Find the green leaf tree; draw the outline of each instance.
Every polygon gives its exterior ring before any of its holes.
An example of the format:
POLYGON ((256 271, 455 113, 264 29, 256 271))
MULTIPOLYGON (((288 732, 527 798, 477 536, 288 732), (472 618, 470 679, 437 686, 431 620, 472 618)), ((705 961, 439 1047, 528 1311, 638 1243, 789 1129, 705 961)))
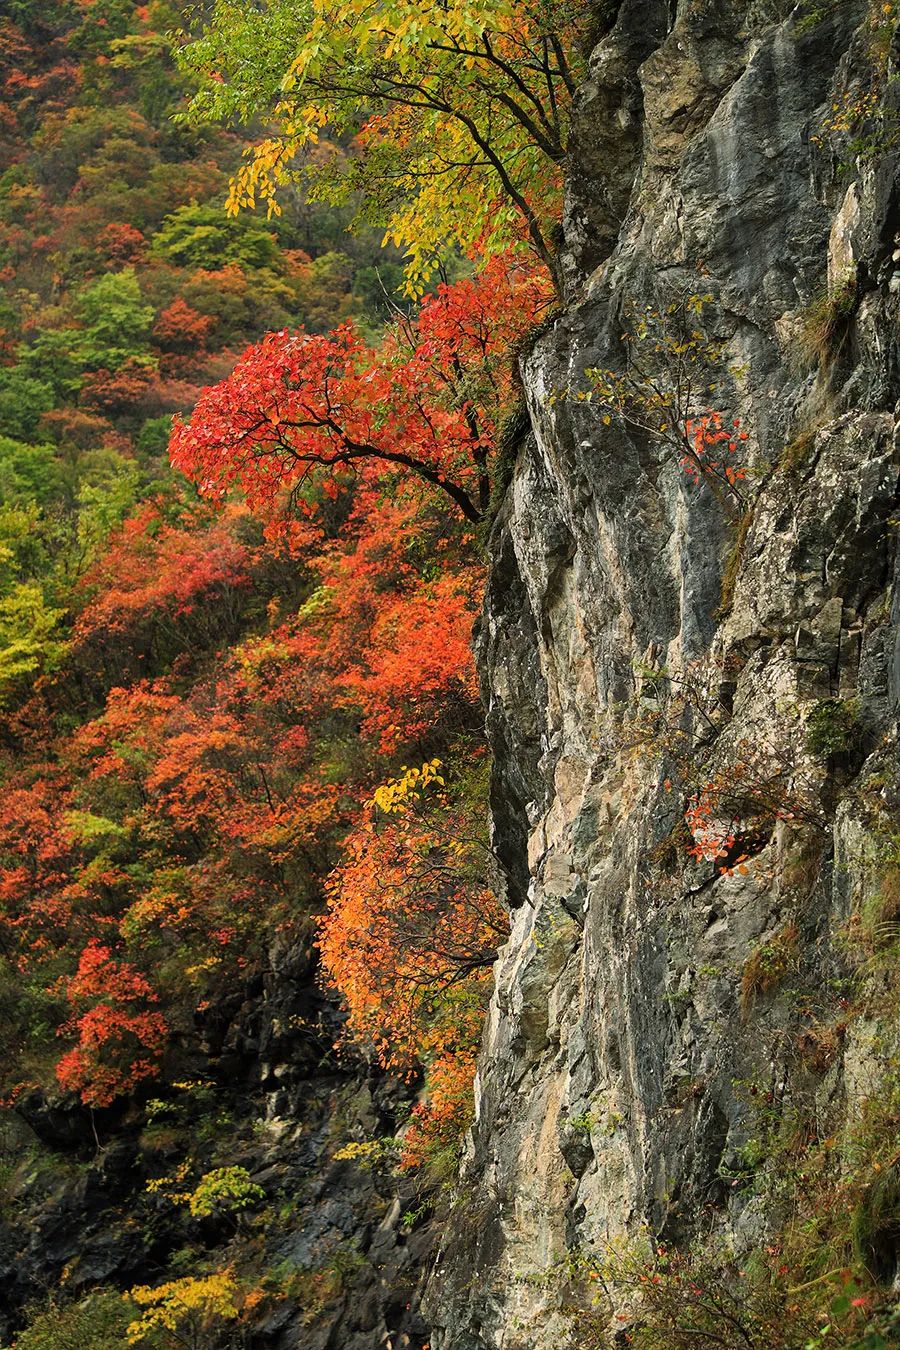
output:
POLYGON ((153 240, 152 254, 185 268, 213 270, 233 262, 248 270, 267 268, 279 269, 281 254, 274 234, 249 218, 229 218, 215 205, 193 204, 180 207, 166 218, 153 240))
POLYGON ((218 0, 206 31, 182 47, 181 62, 200 83, 189 114, 197 120, 241 119, 263 112, 276 119, 276 132, 261 143, 232 181, 230 210, 265 202, 277 214, 277 191, 300 174, 312 180, 314 196, 335 202, 361 191, 370 217, 386 227, 386 237, 405 253, 408 291, 419 292, 448 248, 493 252, 524 240, 552 268, 551 234, 558 203, 561 165, 566 156, 570 103, 580 72, 577 29, 583 9, 561 0, 447 0, 441 4, 403 0, 311 0, 307 10, 275 0, 257 7, 242 0, 218 0), (337 142, 356 137, 353 154, 327 157, 324 167, 310 152, 324 131, 337 142), (272 45, 259 73, 248 56, 268 39, 272 45))

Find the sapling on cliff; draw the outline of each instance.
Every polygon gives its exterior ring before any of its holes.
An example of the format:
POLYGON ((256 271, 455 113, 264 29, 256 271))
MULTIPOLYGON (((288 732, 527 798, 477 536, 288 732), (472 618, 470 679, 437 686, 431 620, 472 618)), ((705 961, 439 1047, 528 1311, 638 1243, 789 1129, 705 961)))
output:
POLYGON ((662 310, 637 308, 632 302, 624 307, 628 328, 621 334, 626 357, 624 370, 598 367, 585 372, 594 387, 582 397, 600 407, 603 424, 609 425, 614 417, 659 441, 676 456, 681 469, 696 483, 705 482, 732 517, 740 514, 745 499, 740 486, 748 471, 738 458, 738 447, 749 438, 739 419, 728 414, 721 405, 722 373, 728 370, 724 346, 709 336, 702 324, 703 310, 713 297, 691 294, 678 297, 662 310))

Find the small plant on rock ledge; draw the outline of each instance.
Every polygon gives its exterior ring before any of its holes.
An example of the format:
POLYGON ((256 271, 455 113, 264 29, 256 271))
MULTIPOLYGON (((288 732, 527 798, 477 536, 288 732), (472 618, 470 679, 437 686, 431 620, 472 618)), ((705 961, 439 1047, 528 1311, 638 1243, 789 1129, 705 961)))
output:
POLYGON ((728 761, 702 781, 687 803, 684 818, 692 839, 686 851, 699 861, 713 861, 720 873, 747 872, 747 860, 764 847, 777 823, 799 821, 820 829, 824 822, 815 800, 813 786, 798 770, 792 755, 787 751, 743 741, 736 746, 728 761))
POLYGON ((321 1321, 325 1313, 334 1309, 366 1268, 366 1259, 352 1242, 339 1242, 333 1245, 322 1247, 315 1262, 307 1265, 297 1264, 288 1259, 282 1261, 265 1276, 264 1284, 271 1289, 279 1301, 287 1300, 300 1311, 303 1325, 308 1328, 321 1321))
POLYGON ((205 1174, 189 1197, 188 1202, 191 1215, 199 1218, 234 1214, 253 1206, 265 1197, 264 1189, 253 1182, 247 1170, 239 1166, 217 1168, 205 1174))
POLYGON ((767 941, 756 948, 748 957, 743 968, 741 984, 741 1011, 743 1018, 748 1015, 758 995, 767 993, 778 987, 796 964, 798 957, 799 929, 791 920, 767 941))
POLYGON ((875 871, 858 910, 851 916, 848 926, 848 939, 852 948, 863 960, 863 969, 881 971, 892 980, 896 980, 897 965, 895 957, 900 947, 900 832, 887 830, 876 832, 874 856, 875 871))
POLYGON ((824 757, 845 753, 851 748, 859 733, 859 705, 857 699, 828 699, 817 702, 806 717, 806 748, 813 754, 824 757))
POLYGON ((649 755, 675 762, 685 779, 691 777, 697 741, 711 743, 731 717, 726 679, 720 666, 703 661, 693 662, 682 668, 674 668, 652 661, 633 664, 637 700, 632 708, 627 708, 623 716, 619 747, 642 761, 649 755))
POLYGON ((137 1305, 117 1290, 100 1287, 70 1303, 53 1301, 39 1311, 32 1309, 28 1327, 16 1335, 15 1350, 117 1350, 126 1343, 126 1328, 135 1320, 137 1305))
POLYGON ((719 607, 716 614, 716 618, 725 618, 732 610, 737 583, 745 557, 748 537, 754 519, 752 509, 743 513, 735 523, 734 536, 725 559, 722 576, 719 607))
POLYGON ((367 1171, 393 1165, 396 1161, 396 1156, 400 1141, 392 1136, 362 1141, 352 1141, 342 1146, 333 1155, 335 1161, 348 1161, 367 1171))
POLYGON ((589 1135, 596 1122, 595 1116, 589 1111, 586 1110, 570 1117, 567 1122, 569 1129, 579 1134, 589 1135))
POLYGON ((851 330, 856 307, 857 287, 855 275, 851 274, 816 296, 801 316, 798 344, 800 355, 808 366, 817 365, 824 372, 830 368, 843 349, 851 330))

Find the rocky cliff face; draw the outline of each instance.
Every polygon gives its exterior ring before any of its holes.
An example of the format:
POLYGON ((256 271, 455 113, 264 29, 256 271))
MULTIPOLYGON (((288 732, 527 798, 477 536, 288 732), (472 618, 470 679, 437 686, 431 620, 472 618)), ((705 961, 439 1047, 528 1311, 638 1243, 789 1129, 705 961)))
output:
MULTIPOLYGON (((430 1282, 434 1350, 529 1350, 593 1344, 632 1316, 625 1294, 593 1301, 580 1275, 598 1256, 652 1238, 686 1248, 704 1238, 739 1255, 773 1239, 801 1203, 782 1181, 785 1121, 803 1132, 804 1158, 827 1136, 835 1187, 858 1165, 860 1118, 895 1095, 898 1037, 886 950, 895 936, 898 775, 894 729, 900 688, 896 536, 898 353, 897 55, 885 10, 876 22, 865 2, 809 4, 626 0, 592 55, 592 77, 580 95, 563 252, 570 302, 523 362, 530 425, 493 531, 491 579, 478 644, 496 766, 493 803, 497 852, 508 872, 513 934, 497 965, 460 1202, 430 1282), (726 407, 750 434, 738 452, 748 470, 737 495, 694 482, 664 439, 600 415, 591 369, 623 369, 623 332, 700 294, 704 327, 726 370, 709 407, 726 407), (861 94, 875 93, 878 112, 858 130, 853 111, 861 94)), ((863 1256, 890 1283, 899 1229, 873 1220, 863 1256)), ((661 380, 706 379, 668 366, 661 380)))

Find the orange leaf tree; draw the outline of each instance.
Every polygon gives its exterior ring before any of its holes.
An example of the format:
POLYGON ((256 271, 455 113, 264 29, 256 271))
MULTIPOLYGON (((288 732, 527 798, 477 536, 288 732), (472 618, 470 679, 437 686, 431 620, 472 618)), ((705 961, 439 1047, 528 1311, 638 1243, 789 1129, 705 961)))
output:
POLYGON ((159 1000, 146 978, 128 964, 117 960, 109 948, 94 940, 83 950, 76 974, 67 982, 66 993, 74 1015, 60 1031, 77 1033, 77 1044, 57 1064, 57 1077, 62 1087, 78 1091, 86 1105, 106 1107, 119 1095, 131 1091, 140 1080, 157 1075, 169 1028, 163 1015, 151 1006, 159 1000))
POLYGON ((490 885, 491 856, 472 816, 446 790, 435 759, 418 769, 409 770, 377 791, 345 845, 343 861, 328 880, 328 909, 320 922, 319 943, 325 975, 339 988, 348 1011, 347 1033, 384 1067, 406 1074, 425 1063, 427 1098, 417 1112, 405 1160, 418 1163, 428 1143, 455 1140, 467 1122, 476 1047, 489 985, 489 971, 506 931, 505 913, 490 885))

